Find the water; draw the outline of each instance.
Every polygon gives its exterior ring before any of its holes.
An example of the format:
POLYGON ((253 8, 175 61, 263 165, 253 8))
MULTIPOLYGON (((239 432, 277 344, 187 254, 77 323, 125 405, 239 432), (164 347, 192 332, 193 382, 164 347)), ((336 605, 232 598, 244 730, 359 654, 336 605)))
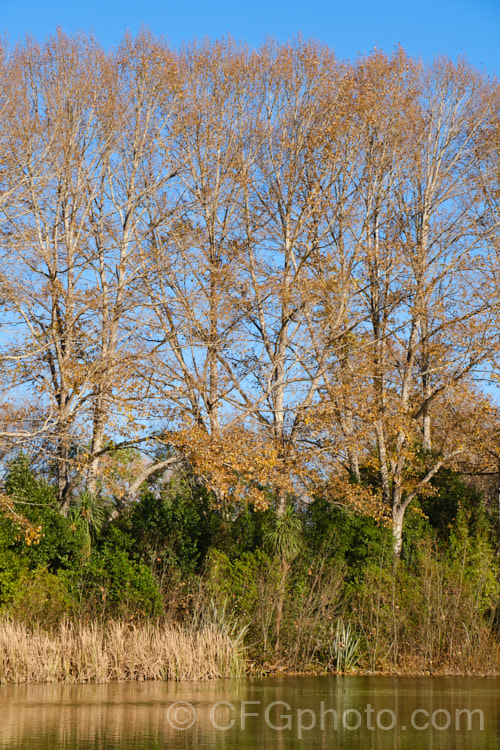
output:
POLYGON ((500 679, 408 677, 309 677, 235 680, 206 683, 127 683, 98 686, 0 686, 0 748, 24 750, 117 750, 196 749, 239 750, 305 748, 385 749, 390 748, 480 750, 500 749, 500 679))

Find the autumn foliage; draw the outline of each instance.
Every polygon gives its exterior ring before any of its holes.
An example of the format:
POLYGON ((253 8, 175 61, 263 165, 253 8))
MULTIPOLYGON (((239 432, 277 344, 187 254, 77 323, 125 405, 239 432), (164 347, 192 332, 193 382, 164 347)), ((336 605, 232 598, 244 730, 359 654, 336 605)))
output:
MULTIPOLYGON (((410 503, 427 488, 441 467, 469 463, 481 455, 495 456, 496 409, 475 382, 479 374, 494 378, 498 348, 500 234, 499 87, 465 62, 440 58, 427 65, 398 49, 392 56, 378 51, 352 62, 339 61, 328 47, 302 40, 250 50, 229 40, 189 45, 177 51, 145 31, 107 52, 92 37, 59 33, 42 44, 30 39, 0 52, 0 295, 2 306, 1 442, 6 459, 22 449, 56 481, 60 510, 67 513, 76 494, 85 488, 92 496, 115 492, 117 450, 137 449, 118 494, 125 503, 154 472, 186 462, 213 493, 216 503, 245 500, 260 508, 273 505, 281 518, 289 501, 308 501, 320 492, 393 524, 396 553, 400 551, 403 518, 410 503)), ((12 518, 21 511, 3 503, 12 518)))

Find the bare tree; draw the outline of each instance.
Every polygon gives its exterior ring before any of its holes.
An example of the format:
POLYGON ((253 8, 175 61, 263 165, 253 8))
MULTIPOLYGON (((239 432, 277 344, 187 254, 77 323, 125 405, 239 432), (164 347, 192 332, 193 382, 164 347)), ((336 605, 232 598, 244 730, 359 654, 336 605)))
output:
POLYGON ((443 396, 491 355, 497 344, 490 339, 490 312, 477 293, 479 281, 478 264, 483 248, 478 242, 478 198, 473 179, 475 158, 474 135, 490 114, 484 98, 484 82, 464 65, 441 61, 426 70, 399 54, 392 59, 374 55, 364 69, 369 79, 362 84, 372 97, 376 91, 378 106, 365 112, 365 138, 364 185, 366 212, 364 261, 361 269, 366 313, 370 324, 362 329, 360 341, 365 348, 370 383, 363 419, 371 421, 377 450, 382 501, 391 512, 397 555, 401 549, 403 519, 406 508, 445 463, 462 449, 453 444, 438 456, 431 455, 431 410, 438 396, 443 396), (427 454, 423 475, 415 471, 421 449, 427 454))

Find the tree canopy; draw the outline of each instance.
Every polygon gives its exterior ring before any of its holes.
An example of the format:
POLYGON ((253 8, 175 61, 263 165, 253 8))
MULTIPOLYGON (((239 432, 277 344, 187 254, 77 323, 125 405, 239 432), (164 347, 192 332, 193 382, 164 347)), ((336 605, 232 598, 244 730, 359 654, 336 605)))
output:
POLYGON ((230 40, 172 48, 147 32, 125 38, 117 49, 107 53, 92 37, 59 33, 42 44, 32 39, 0 50, 0 298, 2 307, 1 446, 5 458, 22 449, 55 478, 59 508, 66 514, 74 492, 105 493, 115 470, 108 457, 119 449, 137 448, 121 493, 130 497, 153 472, 185 461, 212 490, 218 503, 236 497, 264 507, 273 503, 282 518, 289 499, 312 499, 320 488, 393 525, 396 552, 400 551, 404 511, 442 467, 475 460, 479 454, 495 456, 496 406, 476 382, 480 372, 494 379, 499 345, 500 175, 499 85, 463 62, 440 58, 427 65, 398 50, 390 56, 378 51, 352 62, 337 60, 329 47, 301 40, 251 50, 230 40))

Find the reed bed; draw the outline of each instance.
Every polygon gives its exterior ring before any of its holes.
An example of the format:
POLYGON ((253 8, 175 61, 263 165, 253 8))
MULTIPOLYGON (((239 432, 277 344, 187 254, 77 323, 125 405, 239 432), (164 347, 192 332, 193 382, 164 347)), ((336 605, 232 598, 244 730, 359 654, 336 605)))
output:
POLYGON ((241 635, 223 631, 213 623, 187 625, 156 624, 148 623, 131 624, 115 621, 102 623, 62 622, 50 631, 38 625, 29 625, 2 617, 0 621, 0 683, 28 684, 33 683, 105 683, 115 681, 176 680, 204 680, 243 675, 246 668, 241 635))

